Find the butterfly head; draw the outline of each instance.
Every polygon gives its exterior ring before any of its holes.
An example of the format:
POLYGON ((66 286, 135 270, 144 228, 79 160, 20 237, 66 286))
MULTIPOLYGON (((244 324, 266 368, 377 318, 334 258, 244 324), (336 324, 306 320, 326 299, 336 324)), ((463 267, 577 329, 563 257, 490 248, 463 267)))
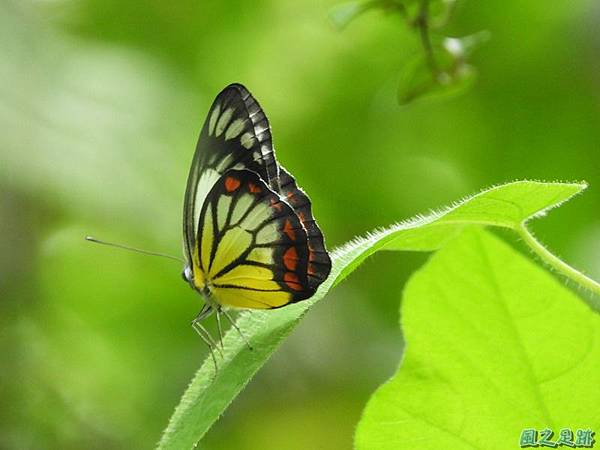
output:
POLYGON ((191 267, 188 265, 186 265, 183 270, 181 274, 183 280, 188 283, 193 287, 194 287, 193 280, 193 273, 191 267))
MULTIPOLYGON (((206 298, 211 297, 210 283, 206 284, 202 282, 201 286, 197 285, 194 280, 194 276, 192 268, 188 265, 186 265, 183 270, 181 274, 183 280, 189 284, 191 288, 200 293, 206 298)), ((202 277, 199 278, 202 279, 202 277)))

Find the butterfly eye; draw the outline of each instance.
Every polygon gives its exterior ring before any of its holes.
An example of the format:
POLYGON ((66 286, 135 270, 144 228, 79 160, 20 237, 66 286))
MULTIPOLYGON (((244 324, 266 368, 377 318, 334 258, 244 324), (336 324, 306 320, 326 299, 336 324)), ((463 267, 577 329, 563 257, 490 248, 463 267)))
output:
POLYGON ((186 266, 182 272, 181 275, 183 280, 188 283, 191 282, 192 276, 191 270, 189 266, 186 266))

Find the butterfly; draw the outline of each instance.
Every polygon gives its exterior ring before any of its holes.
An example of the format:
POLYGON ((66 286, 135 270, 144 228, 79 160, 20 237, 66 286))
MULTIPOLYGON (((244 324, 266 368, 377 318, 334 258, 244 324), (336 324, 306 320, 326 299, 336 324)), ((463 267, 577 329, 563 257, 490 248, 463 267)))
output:
POLYGON ((183 212, 183 243, 185 262, 182 278, 205 299, 205 304, 192 324, 212 350, 217 345, 200 321, 215 312, 221 336, 220 313, 224 314, 233 326, 237 328, 228 311, 232 309, 275 309, 310 298, 329 275, 331 264, 322 233, 313 217, 310 199, 298 186, 293 176, 279 164, 275 156, 269 122, 262 108, 246 88, 240 84, 231 84, 223 89, 214 100, 201 131, 190 168, 185 194, 183 212))

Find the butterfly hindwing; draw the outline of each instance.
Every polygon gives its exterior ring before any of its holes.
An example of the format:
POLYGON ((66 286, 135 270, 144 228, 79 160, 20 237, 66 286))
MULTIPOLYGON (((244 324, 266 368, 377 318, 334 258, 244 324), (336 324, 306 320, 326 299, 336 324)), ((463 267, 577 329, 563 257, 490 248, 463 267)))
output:
POLYGON ((296 214, 299 218, 307 234, 307 246, 309 251, 307 271, 308 283, 312 289, 316 289, 328 276, 331 269, 331 261, 328 253, 325 247, 322 233, 313 217, 311 204, 310 200, 303 190, 298 187, 296 181, 281 165, 279 169, 280 194, 293 209, 296 214))
POLYGON ((221 176, 209 192, 200 214, 197 241, 193 255, 194 281, 200 290, 207 283, 219 304, 237 308, 275 308, 310 297, 315 292, 315 286, 308 274, 310 253, 306 230, 294 209, 266 184, 258 174, 250 170, 230 169, 221 176))
POLYGON ((208 193, 220 177, 230 168, 249 169, 255 172, 271 187, 278 189, 278 169, 273 150, 269 123, 262 109, 246 88, 238 84, 233 84, 228 86, 217 96, 210 109, 199 138, 188 178, 184 203, 184 248, 186 257, 190 262, 198 233, 199 215, 208 193))

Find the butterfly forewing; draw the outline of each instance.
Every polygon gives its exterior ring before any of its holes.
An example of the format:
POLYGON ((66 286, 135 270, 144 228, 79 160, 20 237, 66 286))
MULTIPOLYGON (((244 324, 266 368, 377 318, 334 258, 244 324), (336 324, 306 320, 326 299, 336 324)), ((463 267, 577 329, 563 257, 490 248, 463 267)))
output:
POLYGON ((212 105, 200 134, 187 182, 184 204, 184 245, 186 258, 191 261, 199 224, 199 216, 207 195, 220 177, 230 168, 249 169, 255 172, 270 186, 276 190, 278 189, 278 169, 273 150, 270 128, 267 118, 257 102, 245 88, 238 84, 232 84, 224 89, 216 98, 212 105))
POLYGON ((221 176, 210 191, 200 213, 197 243, 193 257, 194 281, 199 289, 207 285, 217 301, 223 305, 238 308, 275 308, 310 297, 316 288, 308 276, 310 252, 306 231, 294 209, 275 192, 254 171, 230 169, 221 176))

